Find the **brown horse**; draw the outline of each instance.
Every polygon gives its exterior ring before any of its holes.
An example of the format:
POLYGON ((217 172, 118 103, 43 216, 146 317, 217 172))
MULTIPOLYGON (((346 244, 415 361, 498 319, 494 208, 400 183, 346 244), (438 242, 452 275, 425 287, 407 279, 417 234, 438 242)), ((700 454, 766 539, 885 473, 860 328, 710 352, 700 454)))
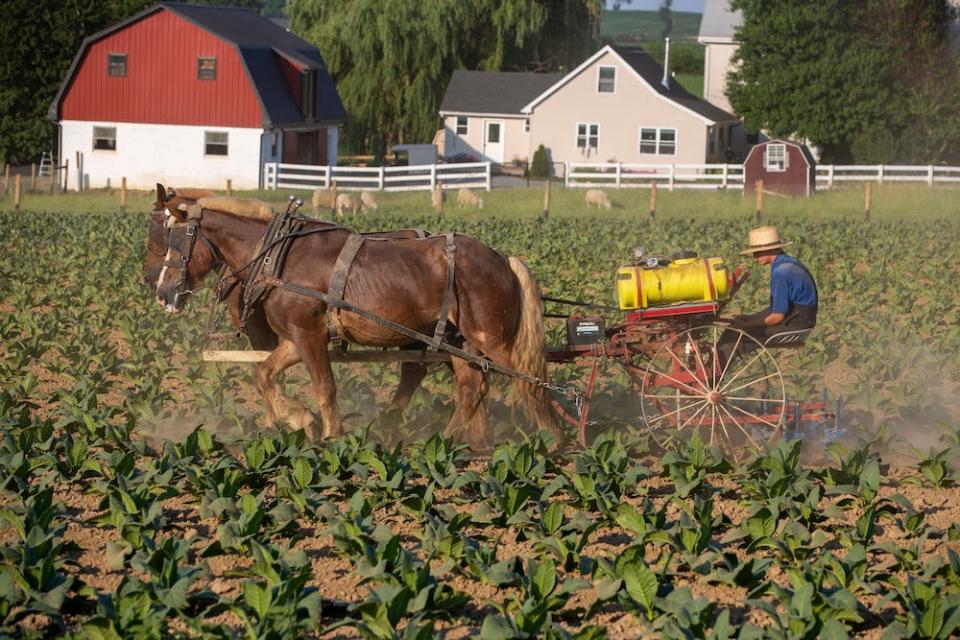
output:
MULTIPOLYGON (((542 306, 536 281, 520 259, 506 257, 469 236, 457 235, 454 240, 456 256, 451 301, 446 318, 461 334, 464 348, 531 377, 544 379, 546 366, 542 306)), ((262 303, 268 324, 280 337, 279 347, 258 368, 255 382, 267 405, 267 422, 283 421, 306 430, 314 440, 343 433, 336 405, 336 391, 327 350, 329 339, 326 303, 282 288, 274 288, 262 303), (305 363, 314 384, 325 429, 311 431, 312 417, 303 405, 285 404, 275 381, 277 373, 297 359, 305 363)), ((344 300, 383 319, 426 334, 432 334, 444 302, 447 285, 447 240, 443 235, 419 239, 379 239, 362 243, 350 269, 344 292, 344 300)), ((196 234, 188 244, 186 236, 170 236, 164 269, 157 283, 158 302, 170 312, 179 312, 189 290, 213 268, 192 257, 191 247, 209 243, 235 277, 244 278, 266 229, 267 221, 223 210, 182 207, 175 197, 166 202, 169 226, 175 229, 188 223, 196 234)), ((303 229, 309 233, 292 242, 282 276, 284 283, 326 293, 341 249, 353 231, 327 223, 307 222, 303 229)), ((481 401, 488 389, 482 368, 454 356, 452 363, 458 386, 458 405, 445 433, 463 433, 463 439, 473 447, 488 447, 488 419, 481 401)), ((355 344, 380 347, 406 346, 416 341, 364 316, 345 310, 339 313, 342 337, 355 344)), ((520 395, 538 428, 551 430, 562 444, 565 438, 542 386, 525 381, 516 381, 520 395)))
MULTIPOLYGON (((165 207, 175 195, 177 203, 194 204, 198 199, 214 196, 212 191, 193 188, 171 189, 169 193, 158 184, 158 195, 150 218, 147 249, 143 276, 146 286, 152 291, 156 291, 158 280, 162 270, 171 236, 176 236, 184 234, 184 228, 169 229, 164 225, 166 218, 165 207)), ((252 347, 257 350, 272 351, 279 345, 279 338, 269 325, 262 308, 258 306, 251 310, 241 331, 248 337, 252 347)), ((400 381, 389 406, 403 411, 406 407, 428 371, 427 365, 414 362, 402 362, 400 368, 400 381)), ((233 325, 237 330, 241 330, 242 286, 231 281, 224 286, 225 295, 222 301, 226 304, 233 325)), ((218 267, 217 259, 203 242, 194 248, 193 259, 198 261, 198 269, 210 271, 218 267)), ((424 232, 411 229, 365 234, 374 237, 390 237, 409 238, 422 237, 424 232)), ((291 361, 287 368, 297 363, 298 359, 291 361)), ((183 242, 179 237, 174 242, 183 242)))

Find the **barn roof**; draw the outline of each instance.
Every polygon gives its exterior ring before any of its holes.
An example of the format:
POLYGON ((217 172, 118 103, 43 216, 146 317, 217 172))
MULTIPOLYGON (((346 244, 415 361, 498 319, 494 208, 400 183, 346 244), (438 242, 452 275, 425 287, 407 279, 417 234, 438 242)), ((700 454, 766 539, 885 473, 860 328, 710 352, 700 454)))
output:
POLYGON ((521 114, 522 108, 548 88, 562 78, 562 74, 552 73, 474 71, 473 71, 455 70, 452 76, 439 109, 441 113, 521 114))
POLYGON ((275 56, 282 56, 307 69, 317 72, 317 122, 340 122, 348 118, 322 56, 316 47, 251 9, 162 2, 84 39, 67 75, 50 108, 48 116, 51 120, 58 120, 60 104, 87 49, 91 44, 161 10, 168 10, 234 46, 245 66, 250 80, 262 108, 264 125, 283 125, 303 123, 305 119, 276 64, 275 56))
POLYGON ((729 4, 731 0, 705 0, 704 9, 699 29, 698 40, 702 42, 708 40, 733 41, 737 29, 742 24, 742 10, 731 10, 729 4))
POLYGON ((527 113, 599 59, 603 54, 610 52, 617 56, 636 73, 642 81, 663 98, 676 104, 682 108, 699 116, 711 124, 738 121, 737 117, 688 92, 676 80, 671 80, 665 88, 662 83, 663 68, 648 54, 641 49, 607 45, 599 50, 575 69, 537 96, 528 104, 523 107, 523 111, 527 113))

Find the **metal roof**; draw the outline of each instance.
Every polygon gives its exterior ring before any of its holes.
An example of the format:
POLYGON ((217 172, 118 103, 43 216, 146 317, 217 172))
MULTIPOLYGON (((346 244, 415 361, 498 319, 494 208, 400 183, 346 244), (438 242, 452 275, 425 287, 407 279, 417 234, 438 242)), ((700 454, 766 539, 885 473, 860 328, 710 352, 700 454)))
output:
POLYGON ((316 47, 251 9, 161 2, 127 19, 84 39, 68 73, 49 110, 48 117, 52 120, 58 120, 60 103, 87 49, 92 43, 160 10, 168 10, 204 30, 234 45, 245 66, 263 111, 263 126, 291 125, 307 123, 281 73, 273 56, 281 55, 306 68, 317 72, 317 122, 341 122, 347 120, 347 115, 325 63, 316 47))
POLYGON ((705 0, 704 11, 699 28, 698 40, 727 40, 732 42, 735 37, 736 31, 742 23, 742 11, 738 10, 734 11, 730 9, 729 0, 705 0))
POLYGON ((440 112, 461 113, 520 114, 524 106, 562 78, 562 74, 552 73, 472 71, 456 70, 452 75, 440 107, 440 112))

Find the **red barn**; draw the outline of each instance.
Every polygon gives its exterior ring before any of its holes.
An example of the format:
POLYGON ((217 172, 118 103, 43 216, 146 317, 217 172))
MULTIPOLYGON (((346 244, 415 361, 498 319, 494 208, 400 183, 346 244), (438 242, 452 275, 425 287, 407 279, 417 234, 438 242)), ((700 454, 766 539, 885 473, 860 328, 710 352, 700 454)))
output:
POLYGON ((793 196, 809 196, 815 191, 816 164, 808 148, 803 144, 777 139, 773 139, 753 146, 743 163, 744 187, 749 192, 755 191, 756 180, 763 180, 764 191, 793 196))
POLYGON ((84 40, 49 111, 49 118, 59 124, 59 156, 71 164, 70 188, 118 185, 123 176, 132 188, 150 188, 156 183, 223 188, 229 178, 237 189, 253 189, 259 187, 264 163, 276 161, 309 164, 334 164, 337 156, 338 126, 346 120, 345 110, 318 49, 250 9, 160 3, 84 40), (81 167, 74 166, 79 151, 81 167))

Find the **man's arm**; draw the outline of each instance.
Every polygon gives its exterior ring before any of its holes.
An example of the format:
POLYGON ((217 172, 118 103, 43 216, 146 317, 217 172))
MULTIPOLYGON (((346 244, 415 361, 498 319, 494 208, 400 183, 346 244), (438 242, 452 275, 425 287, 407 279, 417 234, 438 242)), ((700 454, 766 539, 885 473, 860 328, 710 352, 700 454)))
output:
POLYGON ((763 318, 764 325, 768 326, 775 325, 782 323, 786 317, 784 313, 771 312, 763 318))

